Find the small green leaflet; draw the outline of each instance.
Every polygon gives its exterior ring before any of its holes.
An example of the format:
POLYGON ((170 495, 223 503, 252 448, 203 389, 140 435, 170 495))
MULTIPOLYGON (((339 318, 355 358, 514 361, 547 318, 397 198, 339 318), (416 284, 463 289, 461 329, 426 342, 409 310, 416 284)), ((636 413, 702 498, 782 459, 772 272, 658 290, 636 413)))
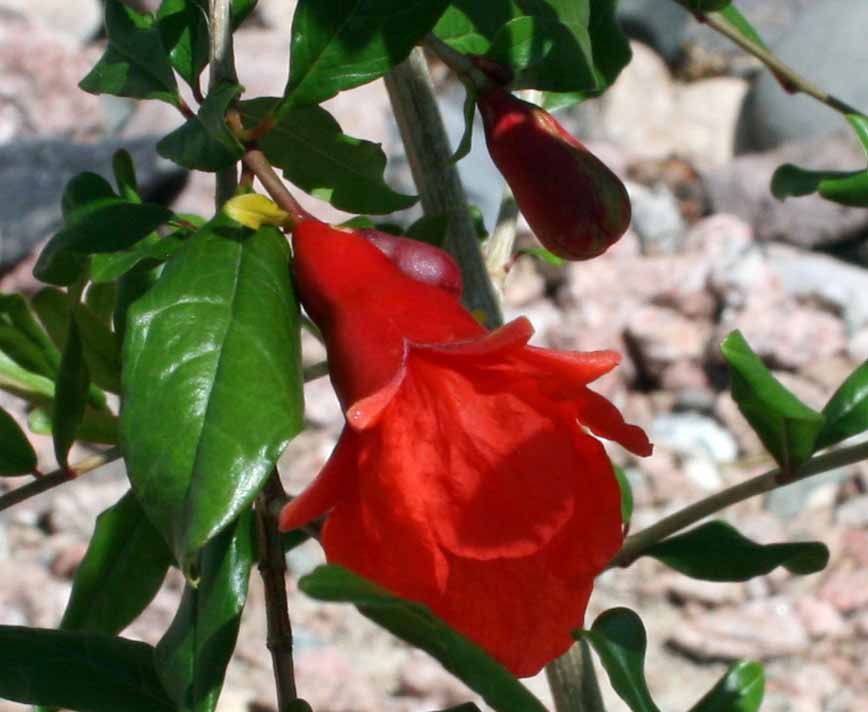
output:
POLYGON ((689 712, 758 712, 763 699, 765 686, 765 676, 763 667, 760 663, 749 661, 739 661, 731 666, 727 672, 705 696, 691 708, 689 712))
POLYGON ((0 408, 0 476, 15 476, 29 473, 35 470, 37 463, 36 455, 25 434, 11 415, 4 410, 0 408))
POLYGON ((818 449, 825 448, 868 430, 868 362, 865 362, 853 371, 837 390, 823 409, 826 421, 817 439, 816 445, 818 449))

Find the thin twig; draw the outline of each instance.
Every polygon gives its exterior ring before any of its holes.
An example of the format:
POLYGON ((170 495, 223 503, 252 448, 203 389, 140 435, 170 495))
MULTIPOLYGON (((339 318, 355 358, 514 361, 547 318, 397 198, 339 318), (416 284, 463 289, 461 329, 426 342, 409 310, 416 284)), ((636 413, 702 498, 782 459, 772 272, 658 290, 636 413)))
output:
POLYGON ((329 367, 327 361, 322 361, 303 368, 303 378, 304 382, 316 380, 329 374, 329 367))
POLYGON ((277 710, 284 711, 297 696, 294 676, 292 631, 286 595, 286 563, 278 529, 278 521, 271 503, 276 500, 284 500, 286 496, 277 472, 274 471, 256 501, 257 536, 259 547, 259 570, 264 586, 267 626, 267 646, 271 654, 277 695, 277 710))
POLYGON ((476 67, 468 56, 454 49, 431 32, 423 40, 422 45, 432 52, 464 82, 468 82, 478 91, 482 93, 494 86, 492 82, 483 71, 476 67))
POLYGON ((610 567, 626 567, 642 555, 648 548, 667 537, 727 507, 750 498, 827 471, 868 459, 868 441, 817 456, 804 463, 794 475, 787 475, 779 467, 701 500, 678 511, 628 538, 620 552, 611 563, 610 567))
POLYGON ((247 150, 242 159, 243 163, 254 174, 277 205, 286 212, 297 222, 314 218, 311 214, 303 208, 289 191, 283 182, 274 170, 264 153, 258 149, 252 148, 247 150))
POLYGON ((423 210, 426 215, 446 215, 449 221, 446 247, 455 257, 461 269, 464 285, 464 303, 468 308, 477 312, 489 327, 498 326, 502 320, 499 303, 486 272, 466 197, 457 169, 451 159, 452 153, 433 91, 424 54, 420 48, 415 48, 407 59, 386 75, 385 82, 400 131, 415 183, 420 194, 423 210))
POLYGON ((66 468, 61 468, 0 496, 0 511, 4 510, 37 495, 41 494, 53 488, 76 479, 80 476, 122 457, 119 447, 115 447, 94 455, 66 468))
POLYGON ((786 91, 793 93, 803 93, 810 96, 840 113, 862 115, 861 111, 823 90, 798 73, 775 54, 743 34, 718 13, 705 14, 697 13, 690 9, 686 0, 673 0, 695 15, 699 21, 703 22, 736 44, 749 54, 761 61, 775 76, 786 91))
MULTIPOLYGON (((209 56, 209 92, 214 90, 220 83, 237 83, 237 76, 235 68, 230 11, 230 0, 209 0, 210 35, 209 56)), ((228 200, 234 195, 237 184, 237 168, 235 164, 216 173, 215 203, 218 210, 228 200)))

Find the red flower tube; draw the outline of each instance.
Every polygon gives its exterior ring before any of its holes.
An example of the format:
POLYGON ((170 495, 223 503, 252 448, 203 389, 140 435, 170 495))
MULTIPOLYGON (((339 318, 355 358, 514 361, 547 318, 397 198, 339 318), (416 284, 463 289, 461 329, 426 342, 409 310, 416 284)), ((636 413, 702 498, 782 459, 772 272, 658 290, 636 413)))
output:
POLYGON ((541 243, 554 254, 569 260, 584 260, 600 255, 623 235, 631 221, 631 206, 626 189, 616 175, 542 108, 514 97, 505 88, 497 88, 477 98, 490 155, 512 190, 518 206, 541 243))
POLYGON ((280 528, 289 530, 329 512, 321 537, 328 559, 356 571, 401 596, 424 603, 455 628, 482 646, 517 675, 531 675, 571 645, 570 631, 581 626, 592 583, 622 545, 619 486, 601 443, 584 429, 619 442, 635 453, 648 455, 652 449, 642 429, 626 424, 613 404, 586 387, 620 360, 615 352, 564 353, 527 346, 533 329, 524 318, 489 333, 460 305, 458 292, 418 281, 400 269, 386 254, 361 236, 311 221, 300 224, 294 233, 295 275, 302 302, 326 339, 332 381, 346 413, 347 423, 333 454, 314 482, 281 512, 280 528))

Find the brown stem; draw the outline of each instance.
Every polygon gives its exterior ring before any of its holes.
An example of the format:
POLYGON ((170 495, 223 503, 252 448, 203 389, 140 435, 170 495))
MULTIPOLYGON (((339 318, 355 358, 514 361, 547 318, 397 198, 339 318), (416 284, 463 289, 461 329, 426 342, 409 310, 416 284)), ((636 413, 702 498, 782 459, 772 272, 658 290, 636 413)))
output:
POLYGON ((259 562, 258 567, 264 586, 267 628, 267 646, 271 654, 277 695, 277 709, 281 711, 287 709, 290 703, 297 698, 292 654, 293 648, 292 630, 288 610, 285 578, 287 569, 278 529, 278 521, 271 502, 285 499, 286 495, 276 471, 274 471, 256 501, 257 536, 259 549, 259 562))
POLYGON ((777 468, 726 489, 676 512, 628 538, 618 555, 610 562, 610 567, 626 567, 643 555, 648 548, 667 537, 731 505, 815 475, 868 459, 868 442, 816 456, 807 461, 792 475, 777 468))
POLYGON ((290 215, 296 223, 304 220, 315 219, 310 213, 303 208, 288 190, 283 182, 274 170, 264 153, 258 149, 250 148, 243 157, 242 161, 257 177, 276 204, 290 215))
POLYGON ((65 468, 61 468, 0 496, 0 511, 4 510, 26 500, 67 482, 71 481, 84 474, 100 467, 121 457, 120 449, 115 447, 87 458, 80 462, 65 468))
MULTIPOLYGON (((703 14, 699 13, 696 18, 711 27, 763 63, 774 75, 788 93, 803 93, 810 96, 840 113, 861 115, 862 112, 818 87, 781 60, 778 56, 753 40, 745 36, 719 13, 703 14)), ((689 10, 686 0, 673 0, 689 10)))

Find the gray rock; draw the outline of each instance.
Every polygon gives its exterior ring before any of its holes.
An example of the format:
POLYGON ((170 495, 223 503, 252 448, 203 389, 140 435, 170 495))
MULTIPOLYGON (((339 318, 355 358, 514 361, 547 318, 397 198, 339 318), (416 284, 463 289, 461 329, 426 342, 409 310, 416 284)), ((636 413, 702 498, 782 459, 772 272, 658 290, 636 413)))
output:
POLYGON ((621 0, 618 7, 618 18, 626 34, 632 38, 641 41, 655 49, 667 62, 673 62, 679 55, 690 15, 674 3, 661 3, 657 0, 621 0))
MULTIPOLYGON (((860 0, 827 0, 813 4, 799 15, 784 36, 770 44, 775 53, 822 89, 863 110, 868 110, 868 84, 864 81, 868 68, 868 44, 865 39, 868 22, 868 4, 860 0)), ((810 97, 786 93, 771 73, 763 72, 745 101, 739 127, 737 145, 739 152, 763 150, 794 140, 826 134, 839 127, 841 121, 828 109, 810 97)))
POLYGON ((186 180, 186 171, 156 155, 154 137, 122 141, 110 141, 98 144, 76 144, 58 140, 27 141, 0 145, 0 193, 4 198, 0 205, 0 270, 6 270, 29 253, 37 243, 48 237, 59 224, 61 216, 61 196, 68 180, 82 171, 94 171, 112 180, 111 161, 113 152, 122 147, 130 151, 135 163, 141 190, 146 199, 167 203, 182 188, 186 180))
POLYGON ((852 335, 868 324, 868 270, 841 261, 830 256, 805 252, 782 245, 770 245, 766 255, 771 270, 787 294, 803 301, 813 301, 843 316, 849 331, 852 335))
POLYGON ((0 0, 0 13, 7 13, 22 16, 71 37, 80 42, 89 40, 96 36, 102 26, 103 16, 102 4, 97 0, 81 0, 71 3, 66 0, 40 0, 36 3, 32 0, 0 0))
POLYGON ((703 458, 718 462, 728 462, 736 459, 738 447, 732 435, 721 426, 713 418, 693 413, 673 413, 658 415, 652 423, 649 434, 653 442, 657 443, 683 455, 703 458))
POLYGON ((770 192, 771 178, 777 167, 786 163, 817 169, 851 170, 865 167, 864 153, 855 138, 847 131, 828 136, 786 144, 772 151, 742 156, 725 166, 704 175, 712 211, 735 214, 753 226, 757 238, 764 241, 775 240, 810 248, 838 243, 857 236, 868 230, 868 210, 841 206, 816 196, 809 196, 778 201, 770 192))
POLYGON ((643 254, 670 255, 680 252, 685 237, 686 225, 680 212, 678 203, 670 190, 665 185, 658 185, 654 189, 630 181, 627 185, 632 207, 632 227, 640 238, 643 254))

